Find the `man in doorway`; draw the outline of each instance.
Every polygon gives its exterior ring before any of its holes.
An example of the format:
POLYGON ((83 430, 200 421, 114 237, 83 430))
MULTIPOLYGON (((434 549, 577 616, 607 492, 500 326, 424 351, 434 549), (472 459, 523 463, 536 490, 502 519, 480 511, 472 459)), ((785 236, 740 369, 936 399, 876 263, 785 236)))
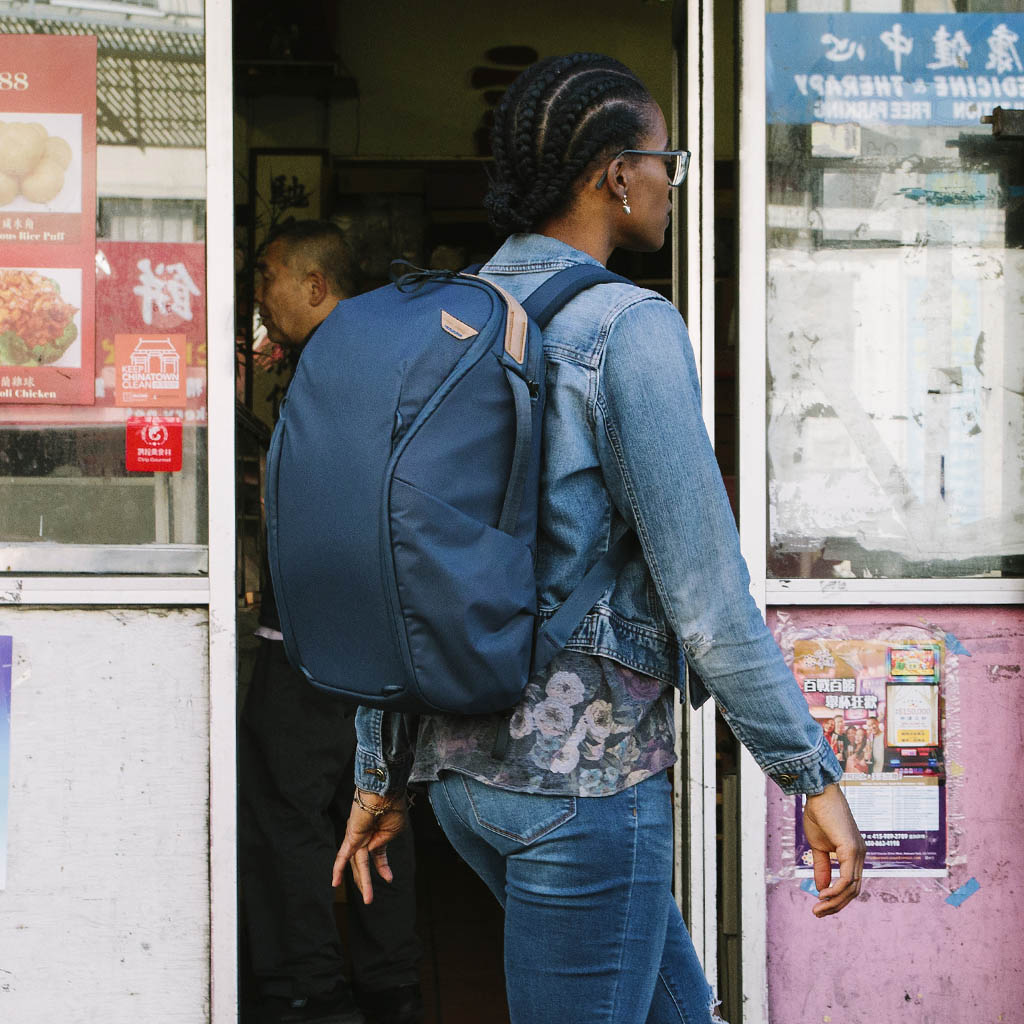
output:
MULTIPOLYGON (((254 1024, 416 1024, 423 1019, 418 976, 419 942, 415 933, 414 853, 411 831, 389 846, 389 858, 403 862, 390 886, 381 886, 372 905, 365 906, 356 887, 347 879, 348 947, 353 967, 354 993, 345 977, 342 948, 335 920, 331 869, 353 796, 354 707, 315 689, 286 659, 269 573, 264 565, 259 635, 261 645, 239 725, 239 880, 248 956, 258 1000, 254 1024)), ((272 234, 260 264, 256 297, 269 340, 282 346, 302 346, 352 289, 349 255, 340 229, 328 222, 302 221, 288 224, 272 234)))

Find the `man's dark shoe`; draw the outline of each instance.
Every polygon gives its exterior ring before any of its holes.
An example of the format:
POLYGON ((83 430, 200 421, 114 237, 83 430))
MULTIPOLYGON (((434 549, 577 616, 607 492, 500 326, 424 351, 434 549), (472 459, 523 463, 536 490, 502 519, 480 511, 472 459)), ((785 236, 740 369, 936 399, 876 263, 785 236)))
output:
POLYGON ((357 1005, 348 984, 342 981, 326 994, 292 998, 276 997, 264 997, 259 1018, 260 1024, 367 1024, 366 1018, 357 1005))
POLYGON ((366 1016, 367 1024, 422 1024, 424 1017, 423 1001, 419 984, 412 984, 377 991, 357 990, 357 998, 360 1006, 366 1016))

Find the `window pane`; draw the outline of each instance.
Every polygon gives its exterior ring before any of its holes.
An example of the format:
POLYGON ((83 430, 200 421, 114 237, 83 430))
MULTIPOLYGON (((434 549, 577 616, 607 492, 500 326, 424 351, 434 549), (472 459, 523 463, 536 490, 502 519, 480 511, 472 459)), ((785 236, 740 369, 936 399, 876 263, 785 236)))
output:
MULTIPOLYGON (((76 249, 72 236, 48 244, 3 244, 0 278, 12 289, 3 302, 36 301, 37 312, 6 323, 11 335, 29 334, 29 345, 0 344, 0 540, 10 570, 54 569, 55 559, 31 548, 39 543, 136 546, 134 556, 119 555, 116 565, 129 571, 166 571, 177 563, 163 550, 157 562, 156 545, 182 545, 181 571, 193 571, 204 563, 189 549, 206 543, 206 415, 204 49, 203 0, 135 0, 121 13, 112 1, 99 10, 71 5, 34 10, 31 20, 20 15, 21 6, 0 2, 0 32, 9 33, 5 53, 39 55, 26 63, 29 99, 12 100, 13 91, 0 91, 0 122, 21 126, 37 121, 50 135, 66 133, 73 154, 64 183, 78 189, 78 208, 63 187, 54 200, 25 187, 0 209, 0 230, 15 230, 14 220, 43 225, 61 209, 81 221, 82 244, 76 249), (45 82, 64 58, 59 48, 68 37, 95 42, 96 90, 61 96, 45 82), (47 328, 41 296, 55 291, 76 328, 77 342, 64 353, 37 344, 47 328), (48 383, 56 371, 86 380, 75 391, 48 383)), ((65 569, 104 570, 103 557, 68 548, 65 569)), ((0 127, 0 163, 4 160, 4 128, 0 127)))
MULTIPOLYGON (((981 121, 998 105, 1024 118, 1024 6, 1014 2, 997 13, 781 13, 768 16, 768 163, 769 571, 774 577, 1019 575, 1024 561, 1022 405, 1024 310, 1024 140, 981 121)), ((917 10, 949 12, 952 5, 930 2, 917 10)), ((801 3, 800 11, 833 9, 801 3)))

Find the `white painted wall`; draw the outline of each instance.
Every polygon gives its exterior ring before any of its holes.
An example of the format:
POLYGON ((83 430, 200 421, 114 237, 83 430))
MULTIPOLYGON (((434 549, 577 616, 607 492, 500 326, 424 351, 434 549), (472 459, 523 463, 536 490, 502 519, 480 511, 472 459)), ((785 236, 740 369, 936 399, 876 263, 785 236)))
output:
POLYGON ((152 148, 145 150, 129 146, 98 145, 97 150, 97 178, 101 195, 136 198, 151 198, 204 199, 206 195, 206 152, 202 149, 172 148, 152 148))
POLYGON ((126 609, 24 608, 0 607, 0 633, 13 635, 9 841, 6 890, 0 893, 0 1020, 10 1024, 179 1024, 196 1024, 209 1018, 209 794, 208 614, 204 609, 126 609))

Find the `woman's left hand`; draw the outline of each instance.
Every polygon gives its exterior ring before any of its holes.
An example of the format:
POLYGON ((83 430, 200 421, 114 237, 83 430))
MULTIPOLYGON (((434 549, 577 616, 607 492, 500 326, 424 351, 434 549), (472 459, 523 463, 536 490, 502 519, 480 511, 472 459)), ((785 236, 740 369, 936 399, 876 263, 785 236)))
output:
POLYGON ((404 797, 394 798, 358 790, 355 795, 346 828, 345 836, 334 863, 332 883, 336 887, 340 885, 346 865, 350 865, 354 879, 362 895, 364 905, 373 901, 373 886, 370 864, 371 858, 377 874, 388 883, 394 878, 387 859, 387 844, 406 827, 406 802, 404 797))
POLYGON ((837 784, 829 784, 821 794, 807 797, 803 816, 804 832, 812 851, 815 886, 818 890, 818 901, 812 911, 816 917, 828 916, 839 912, 859 895, 865 857, 865 844, 842 790, 837 784), (836 854, 839 864, 839 879, 832 883, 831 852, 836 854))

